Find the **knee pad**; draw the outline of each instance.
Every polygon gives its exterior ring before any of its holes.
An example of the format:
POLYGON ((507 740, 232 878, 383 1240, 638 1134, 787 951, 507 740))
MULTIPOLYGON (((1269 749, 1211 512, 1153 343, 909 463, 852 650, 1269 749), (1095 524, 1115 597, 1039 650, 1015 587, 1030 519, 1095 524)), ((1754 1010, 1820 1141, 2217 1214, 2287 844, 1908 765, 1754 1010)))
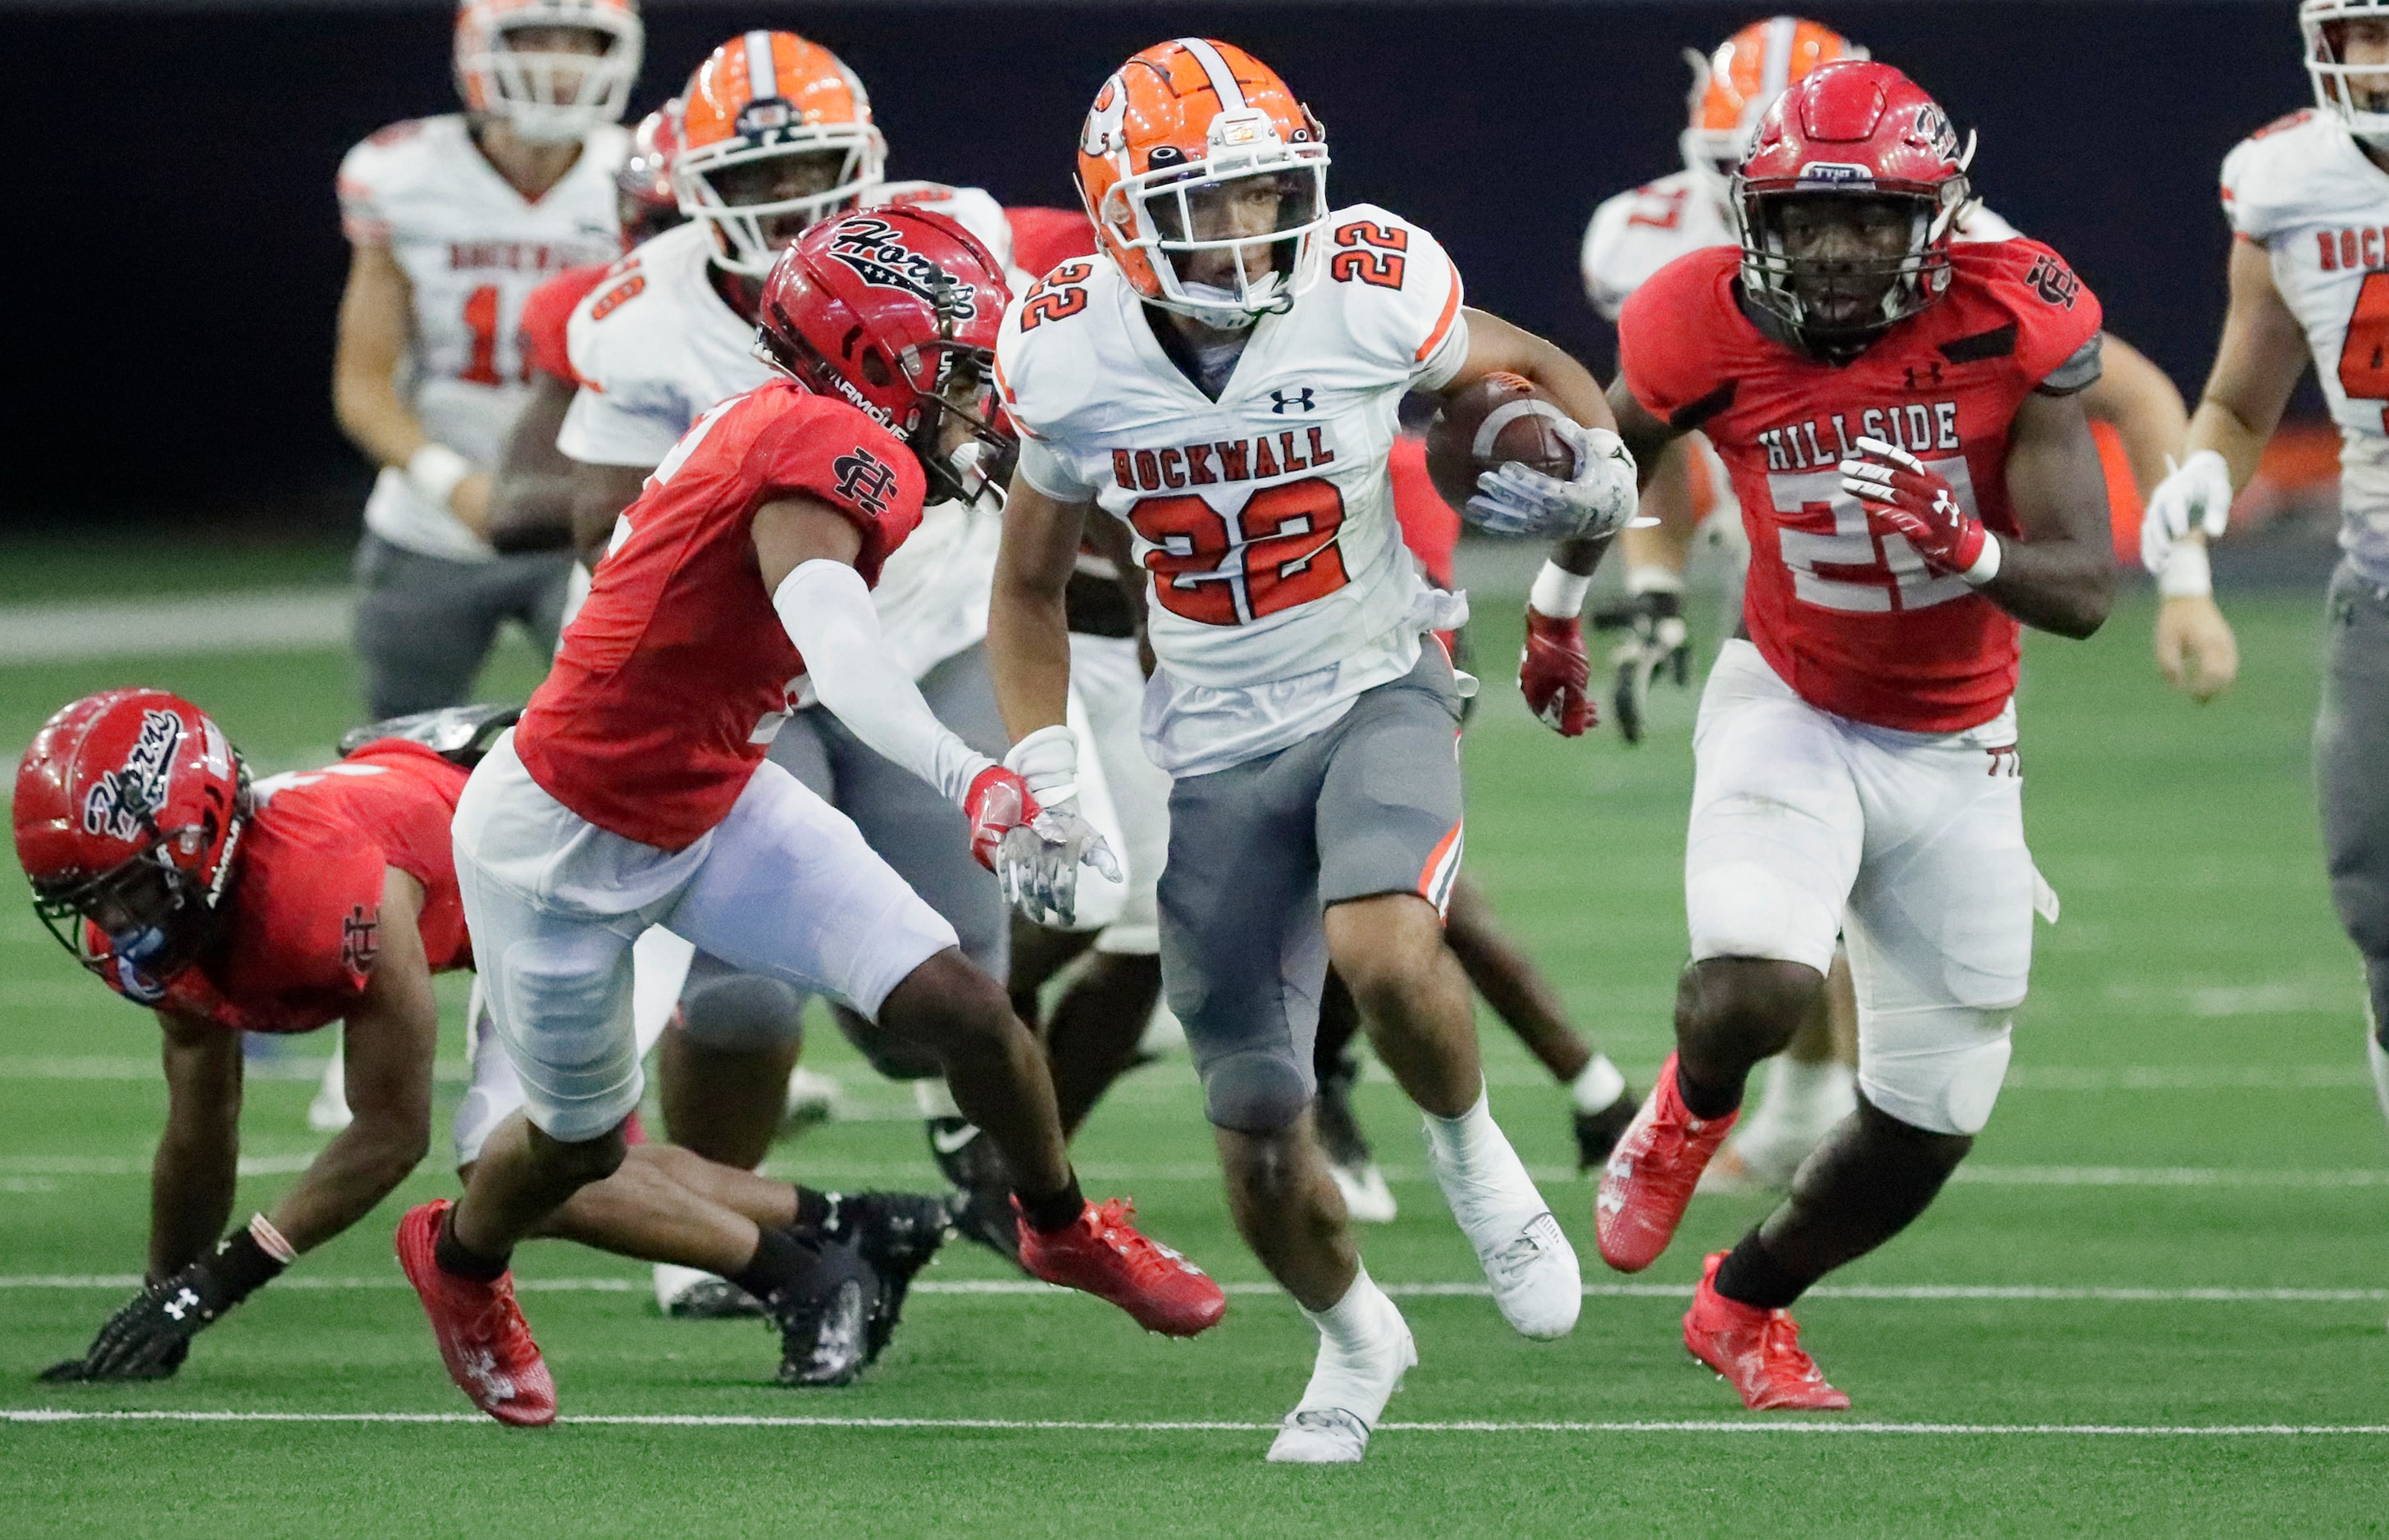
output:
POLYGON ((833 1006, 832 1014, 842 1035, 883 1077, 900 1081, 917 1081, 944 1076, 943 1062, 926 1047, 900 1037, 850 1009, 833 1006))
POLYGON ((1292 1125, 1310 1103, 1317 1087, 1309 1067, 1283 1053, 1246 1049, 1225 1054, 1201 1066, 1207 1119, 1213 1126, 1248 1134, 1271 1134, 1292 1125))
POLYGON ((800 1043, 804 998, 795 987, 778 979, 754 974, 737 974, 693 983, 681 997, 681 1026, 689 1041, 702 1047, 728 1051, 759 1051, 800 1043))
POLYGON ((1840 916, 1820 899, 1788 882, 1768 865, 1753 861, 1731 861, 1687 873, 1686 898, 1691 935, 1691 956, 1695 961, 1717 957, 1746 957, 1797 961, 1822 973, 1831 964, 1840 916))
POLYGON ((1930 1133, 1972 1136, 1983 1129, 1996 1102, 2012 1053, 2012 1012, 1951 1007, 1900 1014, 1893 1042, 1884 1044, 1873 1030, 1862 1035, 1858 1078, 1860 1093, 1878 1109, 1903 1123, 1930 1133))

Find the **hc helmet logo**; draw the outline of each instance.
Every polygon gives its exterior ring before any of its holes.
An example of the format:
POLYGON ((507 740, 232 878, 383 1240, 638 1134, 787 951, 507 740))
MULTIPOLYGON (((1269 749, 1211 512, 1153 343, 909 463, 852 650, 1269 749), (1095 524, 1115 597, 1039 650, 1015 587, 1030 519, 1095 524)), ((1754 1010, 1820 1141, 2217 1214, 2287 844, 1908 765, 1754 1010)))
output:
POLYGON ((1303 387, 1294 389, 1273 388, 1271 392, 1273 403, 1271 409, 1273 414, 1285 414, 1290 409, 1309 413, 1315 410, 1314 388, 1309 387, 1303 387))
POLYGON ((837 478, 837 494, 875 516, 885 514, 898 480, 894 469, 860 446, 833 461, 831 469, 837 478))

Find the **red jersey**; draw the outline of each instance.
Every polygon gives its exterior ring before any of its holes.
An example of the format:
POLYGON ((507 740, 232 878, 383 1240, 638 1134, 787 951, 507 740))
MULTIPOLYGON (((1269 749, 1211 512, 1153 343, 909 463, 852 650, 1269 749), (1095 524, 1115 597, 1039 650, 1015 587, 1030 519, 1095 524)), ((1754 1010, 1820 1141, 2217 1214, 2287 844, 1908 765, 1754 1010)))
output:
POLYGON ((791 494, 810 495, 848 516, 863 535, 856 567, 875 586, 883 563, 920 522, 925 485, 919 466, 904 445, 857 409, 777 379, 707 410, 655 470, 594 576, 589 596, 566 631, 552 668, 515 730, 515 750, 541 787, 582 819, 631 840, 665 849, 685 848, 725 817, 795 704, 805 669, 761 580, 749 528, 761 504, 791 494))
MULTIPOLYGON (((108 967, 101 976, 127 998, 237 1030, 282 1033, 306 1032, 345 1016, 363 995, 381 951, 380 913, 386 868, 396 867, 420 883, 425 894, 416 927, 433 972, 470 967, 472 960, 454 866, 450 822, 467 773, 422 745, 387 739, 370 743, 331 767, 268 778, 256 786, 259 807, 240 837, 229 905, 229 942, 222 950, 159 985, 123 967, 108 967)), ((107 960, 107 942, 95 926, 84 924, 84 948, 93 958, 107 960)))
POLYGON ((1067 260, 1093 256, 1097 248, 1094 228, 1082 210, 1073 209, 1017 207, 1005 211, 1012 236, 1013 265, 1033 277, 1041 277, 1067 260))
POLYGON ((1461 519, 1435 488, 1427 469, 1424 439, 1406 433, 1397 435, 1390 451, 1389 463, 1394 512, 1405 545, 1419 559, 1431 581, 1447 591, 1454 586, 1453 560, 1461 531, 1461 519))
POLYGON ((1619 317, 1620 375, 1643 408, 1680 429, 1700 428, 1726 464, 1739 499, 1751 549, 1744 618, 1749 636, 1772 668, 1806 701, 1834 714, 1904 731, 1959 732, 1995 718, 2015 689, 2019 624, 1958 576, 1933 574, 1900 536, 1872 528, 1859 503, 1842 491, 1836 462, 1861 436, 1896 442, 1948 479, 1960 500, 2002 539, 2017 533, 2003 473, 2011 426, 2019 405, 2036 389, 2077 389, 2102 320, 2100 303, 2050 248, 2023 238, 1953 246, 1950 286, 1940 299, 1839 367, 1803 353, 1764 334, 1741 307, 1736 248, 1706 248, 1672 261, 1635 292, 1619 317))
POLYGON ((594 289, 615 264, 607 262, 567 268, 542 283, 526 299, 518 319, 519 350, 527 365, 576 387, 581 382, 570 365, 567 342, 567 325, 579 301, 594 289))

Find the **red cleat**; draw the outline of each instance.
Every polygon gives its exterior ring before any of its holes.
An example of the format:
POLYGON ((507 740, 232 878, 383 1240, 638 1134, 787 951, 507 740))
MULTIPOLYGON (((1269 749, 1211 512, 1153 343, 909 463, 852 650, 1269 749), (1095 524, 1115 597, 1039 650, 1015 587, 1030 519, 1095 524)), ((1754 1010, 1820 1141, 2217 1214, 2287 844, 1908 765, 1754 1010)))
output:
POLYGON ((1707 1121, 1693 1116, 1682 1101, 1677 1078, 1678 1056, 1671 1052, 1658 1075, 1656 1084, 1611 1152, 1600 1183, 1595 1206, 1597 1241, 1603 1259, 1616 1270, 1634 1273, 1649 1266, 1668 1246, 1703 1171, 1738 1119, 1739 1111, 1707 1121))
POLYGON ((1763 1309, 1727 1299, 1715 1292, 1714 1278, 1727 1253, 1718 1252, 1706 1258, 1704 1276, 1683 1321, 1684 1342, 1693 1355, 1734 1386, 1748 1409, 1847 1410, 1850 1398, 1826 1382, 1813 1358, 1798 1345, 1798 1327, 1785 1309, 1763 1309))
POLYGON ((1227 1301, 1219 1284, 1171 1248, 1145 1237, 1133 1227, 1133 1203, 1119 1199, 1087 1203, 1075 1225, 1054 1232, 1038 1232, 1019 1215, 1017 1199, 1014 1200, 1022 1266, 1038 1279, 1093 1294, 1122 1308, 1149 1331, 1191 1338, 1216 1324, 1224 1315, 1227 1301))
POLYGON ((448 1373, 477 1406, 502 1422, 516 1426, 543 1426, 555 1421, 557 1403, 553 1381, 516 1302, 510 1272, 491 1283, 459 1277, 440 1268, 433 1254, 443 1218, 453 1204, 437 1199, 406 1212, 396 1232, 396 1249, 401 1265, 427 1311, 448 1373))

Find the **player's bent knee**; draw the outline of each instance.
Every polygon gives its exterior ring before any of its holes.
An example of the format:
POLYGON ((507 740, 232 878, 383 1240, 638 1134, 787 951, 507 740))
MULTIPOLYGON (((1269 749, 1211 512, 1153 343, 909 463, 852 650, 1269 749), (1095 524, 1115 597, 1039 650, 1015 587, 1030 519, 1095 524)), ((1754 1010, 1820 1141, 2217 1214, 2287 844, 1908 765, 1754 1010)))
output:
POLYGON ((536 1159, 549 1170, 584 1184, 607 1179, 622 1165, 629 1149, 619 1118, 615 1124, 591 1138, 565 1138, 532 1122, 530 1130, 530 1144, 536 1159))
POLYGON ((683 994, 680 1027, 694 1046, 727 1051, 760 1051, 800 1044, 803 998, 796 988, 780 979, 745 974, 707 982, 683 994))
POLYGON ((1680 1024, 1695 1028, 1765 1027, 1790 1034, 1809 1017, 1824 985, 1824 973, 1809 964, 1764 956, 1713 956, 1692 963, 1680 976, 1677 1012, 1680 1024))
POLYGON ((1317 1088, 1307 1067, 1287 1054, 1263 1050, 1246 1050, 1225 1054, 1206 1063, 1202 1069, 1207 1121, 1219 1127, 1251 1135, 1271 1135, 1291 1126, 1309 1105, 1317 1088))
POLYGON ((1932 1134, 1974 1136, 1987 1125, 1999 1095, 2012 1053, 2010 1012, 1952 1009, 1933 1013, 1938 1020, 1929 1024, 1942 1041, 1916 1046, 1884 1047, 1872 1042, 1862 1044, 1858 1088, 1866 1101, 1898 1122, 1932 1134))
POLYGON ((1020 1029, 1003 986, 951 947, 925 961, 890 991, 882 1006, 877 1025, 894 1037, 943 1056, 957 1050, 966 1051, 992 1048, 1020 1029))

